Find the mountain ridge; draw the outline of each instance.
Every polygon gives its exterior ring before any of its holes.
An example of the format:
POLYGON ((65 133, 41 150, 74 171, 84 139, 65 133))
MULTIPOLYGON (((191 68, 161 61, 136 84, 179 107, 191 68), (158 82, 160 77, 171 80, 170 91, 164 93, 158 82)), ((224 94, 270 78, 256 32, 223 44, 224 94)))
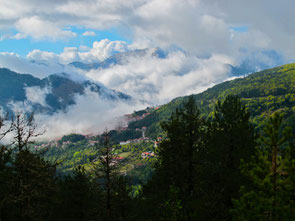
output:
POLYGON ((25 103, 31 105, 34 112, 52 114, 58 111, 65 111, 71 105, 76 104, 75 97, 77 95, 85 95, 87 87, 92 92, 97 93, 101 99, 116 101, 132 101, 135 99, 130 96, 121 92, 109 89, 103 85, 89 80, 85 80, 81 82, 75 81, 71 79, 64 73, 48 75, 48 77, 41 79, 35 77, 29 74, 21 74, 10 70, 6 68, 0 68, 0 75, 1 79, 0 86, 0 105, 5 111, 12 112, 11 104, 18 102, 25 103), (38 94, 41 101, 39 103, 37 98, 38 94))

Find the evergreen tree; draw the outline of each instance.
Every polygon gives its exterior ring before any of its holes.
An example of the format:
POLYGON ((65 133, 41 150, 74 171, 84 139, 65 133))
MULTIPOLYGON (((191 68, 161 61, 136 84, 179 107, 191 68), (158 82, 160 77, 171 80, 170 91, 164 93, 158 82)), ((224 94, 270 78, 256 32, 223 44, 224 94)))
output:
POLYGON ((238 196, 240 186, 246 181, 240 173, 240 159, 249 160, 254 151, 256 137, 254 131, 254 127, 250 122, 250 114, 237 96, 229 95, 222 101, 217 101, 211 122, 209 132, 207 138, 207 146, 203 150, 201 154, 201 173, 198 180, 200 191, 199 202, 197 208, 199 214, 200 220, 208 219, 209 220, 230 220, 231 215, 229 211, 232 207, 232 198, 238 196))
POLYGON ((9 181, 11 190, 9 197, 5 202, 7 207, 9 205, 10 214, 7 214, 7 220, 46 220, 50 219, 51 209, 51 201, 55 191, 55 167, 44 160, 40 155, 29 150, 30 139, 40 134, 36 132, 36 125, 34 121, 33 115, 26 117, 28 116, 18 114, 12 123, 11 130, 13 134, 15 149, 13 152, 13 159, 9 167, 13 175, 9 181))
POLYGON ((112 205, 111 201, 112 199, 112 179, 115 172, 116 172, 117 166, 113 160, 114 156, 112 152, 112 148, 110 147, 109 140, 109 136, 108 131, 105 131, 102 137, 103 137, 103 147, 101 147, 99 151, 100 153, 97 163, 94 167, 95 178, 98 182, 99 186, 99 188, 103 189, 105 202, 103 208, 104 208, 106 220, 111 220, 113 216, 112 205))
POLYGON ((99 218, 99 213, 95 210, 101 205, 101 196, 99 195, 99 191, 94 189, 90 177, 82 166, 79 166, 74 169, 73 175, 68 175, 59 180, 58 184, 59 188, 58 193, 58 202, 54 212, 54 220, 61 220, 82 221, 86 221, 95 219, 99 218))
POLYGON ((131 212, 130 214, 131 200, 129 194, 131 190, 130 186, 129 185, 128 180, 125 176, 119 175, 113 179, 114 185, 113 183, 114 198, 113 196, 114 208, 115 220, 122 221, 128 220, 130 219, 130 215, 132 216, 131 212))
POLYGON ((291 128, 287 127, 280 131, 280 128, 283 118, 277 111, 273 116, 271 116, 268 124, 264 129, 264 135, 261 140, 261 146, 257 148, 255 154, 250 162, 243 162, 242 167, 242 173, 250 180, 250 185, 246 186, 242 186, 240 191, 241 197, 233 201, 235 206, 232 212, 234 220, 271 220, 275 221, 280 220, 295 220, 295 214, 294 193, 295 185, 294 181, 295 162, 294 153, 287 141, 291 136, 291 128))
POLYGON ((154 208, 149 209, 153 218, 159 220, 163 219, 184 220, 192 220, 194 216, 194 201, 198 194, 195 185, 198 172, 197 170, 198 164, 198 154, 204 147, 204 135, 206 131, 206 126, 205 122, 200 116, 200 112, 196 105, 194 98, 190 96, 187 103, 181 109, 177 109, 168 122, 163 122, 161 126, 165 130, 167 138, 163 141, 161 143, 157 152, 158 160, 155 173, 152 179, 144 189, 148 203, 152 204, 154 208))
POLYGON ((55 188, 55 167, 45 161, 41 158, 39 154, 33 153, 29 149, 25 149, 16 154, 14 164, 13 164, 15 172, 13 182, 14 193, 11 198, 15 204, 16 208, 13 214, 18 214, 18 220, 45 220, 50 218, 52 205, 53 197, 56 191, 55 188))
MULTIPOLYGON (((13 175, 12 161, 13 163, 12 155, 12 151, 6 146, 0 144, 0 220, 8 220, 8 215, 12 212, 11 207, 11 202, 10 198, 13 193, 12 183, 14 174, 13 175)), ((4 117, 0 116, 0 142, 10 131, 11 133, 12 125, 11 123, 7 125, 6 123, 8 119, 8 114, 4 117)))
POLYGON ((6 220, 8 219, 7 215, 11 212, 9 212, 10 208, 10 198, 13 193, 12 185, 13 175, 13 171, 11 166, 12 162, 11 150, 4 146, 1 146, 0 149, 0 221, 2 220, 6 220))
POLYGON ((127 186, 128 184, 126 179, 119 174, 119 161, 117 160, 111 145, 110 144, 109 134, 106 130, 102 136, 103 140, 103 145, 99 151, 100 154, 96 163, 94 167, 94 172, 95 182, 98 183, 98 187, 102 192, 102 200, 103 204, 100 208, 103 212, 102 216, 105 220, 109 221, 114 220, 124 220, 128 217, 127 207, 129 200, 128 190, 127 186))

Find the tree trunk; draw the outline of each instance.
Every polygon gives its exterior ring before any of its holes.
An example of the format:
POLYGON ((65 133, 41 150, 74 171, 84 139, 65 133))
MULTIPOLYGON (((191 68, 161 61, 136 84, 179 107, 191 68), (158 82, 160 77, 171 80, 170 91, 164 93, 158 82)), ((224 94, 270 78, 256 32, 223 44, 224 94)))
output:
POLYGON ((273 190, 274 198, 272 206, 272 220, 277 220, 277 215, 276 211, 277 207, 277 173, 278 175, 277 166, 277 159, 278 147, 275 143, 275 145, 273 145, 272 156, 272 163, 273 181, 273 190))

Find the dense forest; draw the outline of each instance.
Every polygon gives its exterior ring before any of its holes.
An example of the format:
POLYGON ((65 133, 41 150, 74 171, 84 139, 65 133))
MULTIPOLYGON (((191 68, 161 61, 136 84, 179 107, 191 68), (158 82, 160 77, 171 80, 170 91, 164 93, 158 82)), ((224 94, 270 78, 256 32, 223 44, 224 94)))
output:
MULTIPOLYGON (((55 172, 57 165, 44 159, 44 153, 35 148, 30 140, 41 134, 37 129, 33 116, 17 115, 10 125, 1 117, 1 137, 11 134, 13 138, 13 144, 0 147, 0 220, 36 220, 166 220, 295 220, 295 172, 295 158, 294 139, 291 127, 286 126, 284 110, 277 110, 267 116, 259 131, 250 119, 251 115, 241 98, 235 95, 227 94, 216 101, 212 112, 206 117, 200 110, 194 96, 187 97, 181 106, 171 113, 169 119, 160 122, 164 137, 155 150, 155 157, 149 161, 152 168, 148 181, 134 187, 132 177, 123 172, 117 156, 118 151, 112 143, 110 132, 106 131, 95 143, 94 159, 87 171, 82 165, 77 165, 72 173, 67 175, 55 172)), ((63 142, 73 139, 78 142, 83 142, 84 136, 68 136, 63 142)))

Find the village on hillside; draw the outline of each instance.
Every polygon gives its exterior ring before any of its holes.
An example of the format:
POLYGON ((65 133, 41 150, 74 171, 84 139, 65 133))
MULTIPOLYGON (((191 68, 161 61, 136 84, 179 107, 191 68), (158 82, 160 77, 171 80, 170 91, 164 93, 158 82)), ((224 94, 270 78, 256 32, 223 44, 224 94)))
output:
MULTIPOLYGON (((163 138, 160 136, 154 139, 147 136, 147 127, 144 126, 133 129, 129 129, 129 124, 143 119, 150 115, 152 111, 158 109, 158 107, 152 107, 140 112, 124 115, 124 122, 121 121, 119 125, 113 130, 109 131, 111 143, 115 145, 112 149, 115 154, 112 161, 114 165, 119 164, 123 165, 123 173, 136 168, 140 168, 146 165, 147 160, 152 159, 156 157, 155 150, 163 138)), ((79 164, 83 164, 87 169, 91 163, 96 161, 98 148, 101 144, 101 135, 92 133, 84 135, 80 134, 70 134, 48 142, 36 142, 33 147, 37 150, 43 150, 46 156, 54 162, 58 160, 59 165, 62 170, 69 170, 79 164), (50 156, 55 156, 58 155, 60 159, 50 156)))

